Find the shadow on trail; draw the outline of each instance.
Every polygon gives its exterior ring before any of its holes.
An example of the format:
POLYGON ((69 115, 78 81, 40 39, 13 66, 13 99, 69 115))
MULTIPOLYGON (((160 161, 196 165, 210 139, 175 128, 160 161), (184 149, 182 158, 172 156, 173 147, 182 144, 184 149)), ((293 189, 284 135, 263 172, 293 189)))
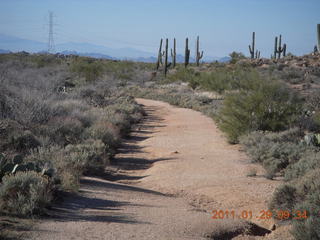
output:
POLYGON ((127 170, 141 170, 150 168, 153 163, 161 161, 174 160, 174 158, 159 158, 150 160, 142 158, 138 158, 128 157, 129 158, 123 157, 119 157, 112 161, 112 164, 117 165, 120 169, 127 170))
MULTIPOLYGON (((148 107, 144 106, 144 108, 146 115, 142 121, 142 122, 137 125, 135 130, 131 134, 124 142, 119 149, 120 156, 116 156, 112 161, 111 159, 111 165, 123 170, 142 170, 150 168, 152 164, 156 162, 163 161, 173 160, 175 158, 164 158, 148 159, 130 156, 130 154, 139 153, 143 153, 143 147, 141 147, 139 143, 148 139, 153 136, 151 135, 158 130, 153 128, 166 127, 163 118, 155 116, 153 112, 161 108, 159 107, 148 107)), ((122 180, 138 180, 144 177, 142 177, 126 175, 122 174, 118 177, 116 174, 112 174, 112 176, 106 179, 113 181, 122 180)))
MULTIPOLYGON (((85 191, 81 191, 81 195, 76 194, 68 193, 69 196, 65 199, 63 203, 53 207, 48 213, 48 218, 53 220, 62 222, 79 221, 104 222, 110 223, 112 222, 116 223, 137 224, 146 224, 146 222, 137 221, 134 217, 127 214, 117 213, 119 211, 125 206, 142 206, 144 205, 133 204, 129 202, 123 201, 115 201, 103 199, 95 197, 96 198, 89 197, 84 195, 85 191)), ((150 206, 143 206, 146 207, 152 207, 150 206)))
POLYGON ((163 123, 164 119, 154 116, 153 113, 157 109, 152 107, 145 107, 146 115, 140 124, 132 131, 131 136, 125 139, 119 150, 120 156, 116 156, 111 162, 111 167, 117 169, 116 171, 106 168, 106 172, 103 176, 95 177, 85 177, 80 180, 81 186, 80 194, 72 193, 65 193, 64 201, 52 207, 49 211, 47 217, 56 221, 66 222, 75 221, 88 221, 97 222, 135 224, 147 224, 149 223, 137 221, 135 217, 128 213, 124 214, 121 210, 129 206, 152 207, 156 206, 150 206, 135 204, 128 201, 123 201, 107 200, 106 195, 114 196, 124 191, 127 191, 133 194, 151 194, 161 196, 170 197, 162 193, 130 185, 123 184, 115 182, 121 180, 138 180, 147 176, 133 176, 129 173, 121 172, 117 170, 141 170, 149 168, 154 162, 172 160, 172 158, 167 158, 147 159, 136 157, 129 157, 136 153, 140 153, 144 151, 143 147, 140 147, 140 142, 149 139, 155 131, 158 131, 154 128, 165 127, 163 123))
POLYGON ((150 194, 158 195, 163 196, 168 196, 164 194, 163 193, 147 189, 118 183, 107 182, 102 180, 90 179, 86 178, 81 180, 81 185, 82 183, 84 187, 89 186, 87 187, 92 187, 98 189, 102 189, 107 192, 110 193, 114 192, 115 191, 123 190, 135 192, 150 194))

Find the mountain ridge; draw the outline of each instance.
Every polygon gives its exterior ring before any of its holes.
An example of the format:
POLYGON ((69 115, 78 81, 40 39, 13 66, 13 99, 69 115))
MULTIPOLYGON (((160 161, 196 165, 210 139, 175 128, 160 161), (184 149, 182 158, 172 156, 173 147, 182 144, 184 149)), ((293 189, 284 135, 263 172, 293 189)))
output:
MULTIPOLYGON (((65 55, 72 54, 82 56, 118 60, 127 60, 145 62, 157 62, 157 54, 155 54, 148 52, 132 48, 111 48, 104 46, 90 43, 86 42, 68 42, 56 44, 55 49, 57 53, 67 54, 65 55)), ((39 41, 32 40, 6 35, 0 34, 0 53, 16 52, 23 51, 34 53, 44 52, 47 47, 47 44, 39 41)), ((222 58, 218 57, 204 56, 203 61, 208 62, 216 61, 220 61, 224 62, 229 60, 229 57, 224 57, 222 58)), ((177 54, 177 62, 182 63, 184 60, 184 56, 180 54, 177 54)), ((194 58, 190 57, 190 62, 195 62, 194 58)))

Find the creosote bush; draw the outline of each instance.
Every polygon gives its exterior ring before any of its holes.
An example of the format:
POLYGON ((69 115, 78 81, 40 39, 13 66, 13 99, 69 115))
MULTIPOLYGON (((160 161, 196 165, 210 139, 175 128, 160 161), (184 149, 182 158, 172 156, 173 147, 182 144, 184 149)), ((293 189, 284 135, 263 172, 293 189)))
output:
POLYGON ((0 208, 1 212, 13 214, 14 215, 25 216, 42 213, 51 200, 51 194, 50 190, 49 181, 38 173, 31 171, 26 172, 19 172, 13 175, 8 175, 3 178, 0 190, 0 208))

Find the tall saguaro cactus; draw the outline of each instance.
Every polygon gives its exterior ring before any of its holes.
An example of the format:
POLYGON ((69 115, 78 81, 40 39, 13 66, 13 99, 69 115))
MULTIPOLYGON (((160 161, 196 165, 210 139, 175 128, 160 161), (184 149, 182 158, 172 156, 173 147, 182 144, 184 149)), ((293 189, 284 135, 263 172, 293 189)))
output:
POLYGON ((157 65, 156 69, 158 70, 160 66, 162 63, 162 45, 163 39, 161 39, 160 42, 159 50, 158 55, 157 65))
POLYGON ((254 59, 255 57, 255 32, 253 32, 252 35, 252 45, 250 46, 249 44, 249 51, 251 55, 251 59, 254 59))
POLYGON ((278 37, 275 37, 274 53, 273 57, 275 60, 277 56, 277 52, 278 50, 277 51, 278 43, 278 37))
POLYGON ((186 38, 185 54, 185 69, 187 67, 189 63, 190 53, 190 49, 188 47, 188 38, 186 38))
POLYGON ((317 24, 317 41, 318 39, 317 47, 319 54, 320 52, 320 24, 317 24))
POLYGON ((278 59, 282 58, 281 57, 281 53, 283 52, 283 47, 281 47, 282 41, 282 37, 280 34, 279 39, 279 44, 277 52, 278 54, 278 59))
POLYGON ((279 44, 278 41, 278 37, 275 37, 275 41, 274 54, 274 59, 278 58, 279 60, 281 57, 281 53, 283 53, 284 58, 286 55, 286 51, 287 45, 285 44, 282 46, 281 47, 282 41, 282 37, 280 34, 279 39, 279 44))
POLYGON ((174 45, 172 50, 171 48, 171 53, 172 61, 173 69, 176 65, 176 40, 174 37, 174 45))
POLYGON ((165 52, 165 57, 164 68, 164 72, 165 76, 166 76, 169 66, 170 68, 171 63, 168 63, 168 39, 166 39, 165 52))
POLYGON ((199 36, 197 36, 196 51, 196 63, 198 67, 199 65, 200 60, 203 56, 203 50, 200 54, 199 47, 199 36))

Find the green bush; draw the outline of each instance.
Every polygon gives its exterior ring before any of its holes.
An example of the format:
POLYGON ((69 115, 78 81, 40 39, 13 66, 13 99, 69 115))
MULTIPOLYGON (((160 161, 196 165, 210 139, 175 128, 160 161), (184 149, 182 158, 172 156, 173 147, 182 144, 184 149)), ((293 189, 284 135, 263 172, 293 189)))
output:
POLYGON ((42 213, 51 200, 51 196, 50 187, 48 180, 37 173, 32 171, 26 172, 19 172, 14 175, 8 175, 4 177, 2 183, 0 187, 0 210, 5 213, 24 216, 42 213))
POLYGON ((281 171, 289 166, 289 168, 294 164, 299 161, 302 156, 304 156, 308 148, 305 144, 301 143, 302 134, 301 130, 297 128, 293 128, 283 132, 277 133, 271 133, 273 132, 266 133, 259 131, 255 131, 249 134, 245 135, 240 138, 240 143, 244 146, 246 151, 250 156, 253 162, 257 162, 262 164, 267 171, 269 178, 272 178, 276 173, 281 171))
POLYGON ((84 77, 87 82, 91 82, 96 80, 100 77, 101 77, 104 71, 104 67, 102 63, 98 60, 96 60, 88 58, 80 58, 78 59, 73 61, 70 68, 72 72, 78 73, 80 75, 84 77))
MULTIPOLYGON (((319 240, 320 238, 320 217, 318 216, 310 216, 306 219, 296 220, 293 223, 293 227, 291 231, 292 234, 296 240, 319 240)), ((317 206, 313 206, 313 211, 315 211, 319 212, 320 208, 317 206)))
POLYGON ((279 210, 292 212, 297 201, 298 194, 297 193, 297 189, 290 185, 286 184, 279 187, 278 187, 273 195, 271 200, 269 204, 269 209, 273 211, 275 211, 279 210))
POLYGON ((70 117, 59 117, 50 120, 46 127, 46 135, 48 135, 51 139, 54 144, 57 144, 63 146, 70 144, 81 142, 82 138, 81 136, 84 130, 84 126, 83 125, 78 119, 70 117))
POLYGON ((102 141, 89 139, 85 143, 74 145, 68 145, 66 148, 66 152, 71 155, 74 154, 79 157, 78 158, 76 163, 73 158, 70 158, 72 163, 78 165, 77 169, 82 169, 81 173, 82 172, 86 174, 98 174, 103 173, 104 169, 107 164, 109 160, 106 154, 105 153, 106 147, 104 143, 102 141))
POLYGON ((40 143, 38 139, 29 131, 25 131, 20 133, 19 132, 16 136, 15 134, 11 135, 11 139, 10 143, 17 151, 21 152, 31 150, 36 148, 40 146, 40 143))
POLYGON ((320 168, 320 152, 317 152, 311 149, 307 151, 303 152, 301 158, 295 163, 289 166, 285 171, 285 178, 287 181, 290 180, 299 178, 310 172, 310 170, 316 169, 320 168))
POLYGON ((320 181, 319 177, 320 169, 316 168, 317 169, 310 170, 308 174, 295 180, 291 183, 280 186, 275 192, 269 205, 270 209, 275 211, 280 210, 287 210, 291 212, 293 217, 292 219, 293 223, 292 233, 295 238, 303 240, 306 239, 319 239, 320 235, 320 220, 319 216, 320 208, 320 181), (298 215, 297 212, 304 213, 306 210, 307 218, 297 219, 298 215))
POLYGON ((227 95, 218 117, 218 126, 226 133, 228 138, 231 143, 237 143, 240 136, 256 130, 271 131, 279 131, 287 129, 293 126, 300 112, 300 102, 296 95, 290 92, 287 88, 280 84, 275 82, 268 82, 260 81, 260 86, 255 86, 250 90, 243 90, 233 93, 227 95))
POLYGON ((232 52, 232 53, 228 55, 231 57, 230 63, 233 64, 237 63, 239 60, 244 59, 246 58, 244 54, 240 52, 234 52, 236 51, 232 52))

